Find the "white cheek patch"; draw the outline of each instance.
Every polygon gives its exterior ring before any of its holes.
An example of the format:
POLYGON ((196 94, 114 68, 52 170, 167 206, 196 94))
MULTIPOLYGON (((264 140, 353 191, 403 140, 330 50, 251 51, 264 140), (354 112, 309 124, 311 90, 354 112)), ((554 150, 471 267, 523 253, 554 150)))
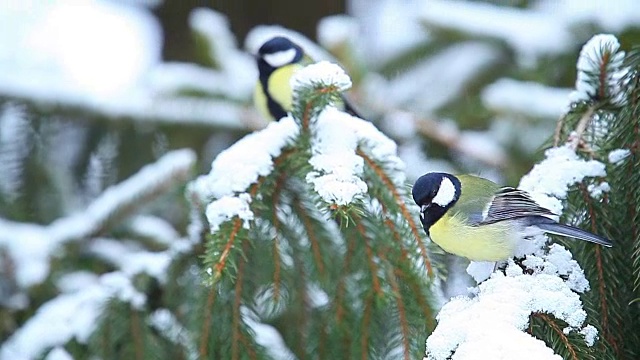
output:
POLYGON ((292 48, 284 51, 280 51, 272 54, 267 54, 263 55, 263 59, 271 66, 275 68, 281 67, 292 62, 295 58, 297 53, 295 49, 292 48))
POLYGON ((432 202, 440 206, 444 207, 450 204, 454 199, 456 190, 454 185, 450 179, 446 177, 443 177, 440 186, 436 195, 432 200, 432 202))

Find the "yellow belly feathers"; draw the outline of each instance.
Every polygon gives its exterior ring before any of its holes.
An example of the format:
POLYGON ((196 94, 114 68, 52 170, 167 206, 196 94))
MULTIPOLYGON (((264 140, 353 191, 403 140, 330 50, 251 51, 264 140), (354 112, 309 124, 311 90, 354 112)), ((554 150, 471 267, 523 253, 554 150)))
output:
POLYGON ((442 218, 435 223, 429 230, 431 239, 446 251, 450 253, 465 257, 474 261, 497 261, 507 259, 514 255, 515 248, 519 240, 515 231, 508 223, 497 223, 489 225, 484 225, 480 227, 472 227, 466 224, 455 215, 445 214, 442 218))
MULTIPOLYGON (((272 98, 281 105, 284 110, 288 112, 291 111, 292 105, 292 90, 290 84, 290 79, 294 71, 302 67, 298 64, 290 64, 277 69, 272 73, 268 80, 268 90, 272 98)), ((254 93, 254 102, 256 107, 266 119, 278 120, 280 119, 273 119, 267 107, 267 98, 263 91, 261 84, 259 82, 256 86, 254 93)))

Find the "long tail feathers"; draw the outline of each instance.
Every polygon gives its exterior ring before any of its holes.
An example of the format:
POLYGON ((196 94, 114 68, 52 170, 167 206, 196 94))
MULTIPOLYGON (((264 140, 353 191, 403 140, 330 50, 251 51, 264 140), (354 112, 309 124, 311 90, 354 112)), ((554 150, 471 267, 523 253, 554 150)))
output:
POLYGON ((591 242, 602 245, 607 247, 611 247, 613 245, 611 241, 607 239, 577 228, 570 226, 558 223, 552 222, 545 222, 534 225, 546 232, 558 235, 570 237, 591 242))

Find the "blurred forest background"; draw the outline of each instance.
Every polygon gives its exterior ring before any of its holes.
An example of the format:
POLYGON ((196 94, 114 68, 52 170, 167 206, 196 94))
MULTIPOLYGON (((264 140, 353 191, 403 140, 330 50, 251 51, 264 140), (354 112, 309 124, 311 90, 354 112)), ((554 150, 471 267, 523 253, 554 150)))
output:
MULTIPOLYGON (((316 58, 339 62, 355 82, 349 96, 365 117, 398 143, 399 157, 405 162, 408 183, 430 170, 479 174, 506 185, 515 185, 541 155, 540 149, 550 144, 559 118, 569 110, 576 79, 576 61, 582 45, 596 33, 613 33, 626 51, 640 42, 640 13, 635 1, 527 0, 446 1, 440 0, 263 1, 127 0, 74 2, 30 0, 0 3, 0 154, 0 330, 0 359, 62 359, 104 346, 92 335, 105 303, 115 296, 149 316, 148 327, 179 343, 167 329, 180 323, 181 296, 197 292, 203 251, 193 213, 185 196, 186 183, 197 175, 209 172, 214 156, 245 135, 267 125, 252 108, 252 91, 258 74, 252 55, 260 44, 274 34, 287 34, 316 58), (92 303, 80 316, 75 313, 80 303, 92 303), (85 298, 66 296, 83 290, 85 298), (172 309, 173 315, 158 310, 172 309)), ((467 278, 451 276, 442 288, 442 300, 461 293, 471 281, 467 278)), ((460 259, 442 260, 450 274, 463 271, 460 259)), ((156 346, 159 356, 170 358, 178 350, 156 346)), ((112 340, 123 347, 124 339, 112 340)))

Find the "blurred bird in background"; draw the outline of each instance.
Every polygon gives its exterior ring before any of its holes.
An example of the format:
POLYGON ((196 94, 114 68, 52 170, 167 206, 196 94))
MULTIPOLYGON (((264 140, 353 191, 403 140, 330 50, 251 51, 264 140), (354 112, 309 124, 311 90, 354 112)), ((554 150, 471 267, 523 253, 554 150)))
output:
MULTIPOLYGON (((259 72, 259 79, 254 92, 254 103, 261 115, 270 120, 279 120, 292 110, 293 95, 290 83, 290 79, 295 71, 314 62, 310 57, 306 55, 301 47, 285 37, 277 36, 265 42, 259 49, 257 55, 257 64, 259 72)), ((343 97, 343 110, 354 116, 361 117, 349 102, 343 97)))

